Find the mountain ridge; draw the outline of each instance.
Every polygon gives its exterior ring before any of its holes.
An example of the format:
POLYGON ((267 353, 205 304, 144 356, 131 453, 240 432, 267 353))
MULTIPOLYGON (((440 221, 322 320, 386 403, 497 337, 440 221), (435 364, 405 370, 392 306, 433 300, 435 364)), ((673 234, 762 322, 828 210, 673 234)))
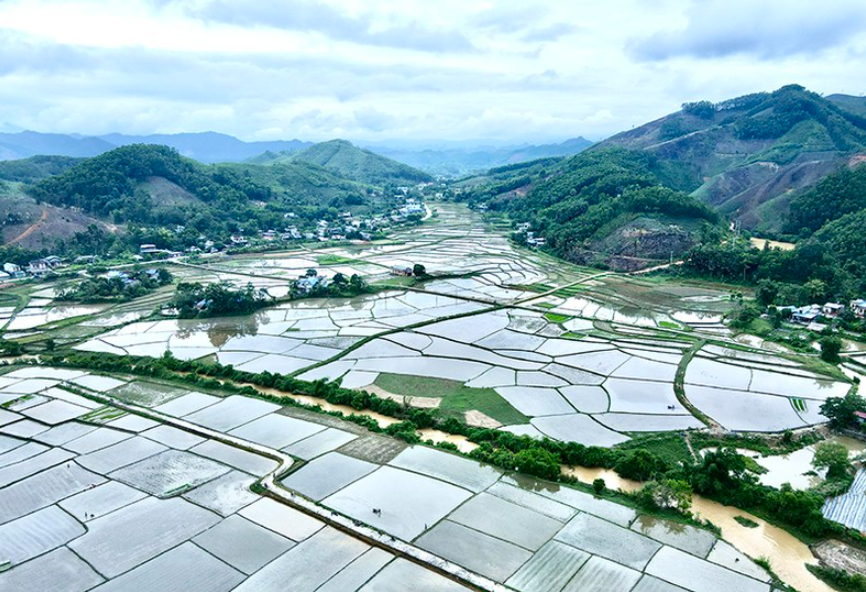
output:
POLYGON ((839 95, 831 101, 798 85, 788 85, 770 93, 756 93, 716 103, 705 101, 684 104, 681 110, 638 127, 612 136, 591 149, 615 146, 649 152, 678 174, 671 182, 673 187, 693 193, 698 198, 751 229, 779 232, 792 195, 810 187, 841 166, 853 155, 866 150, 866 118, 855 112, 861 103, 858 98, 839 95))

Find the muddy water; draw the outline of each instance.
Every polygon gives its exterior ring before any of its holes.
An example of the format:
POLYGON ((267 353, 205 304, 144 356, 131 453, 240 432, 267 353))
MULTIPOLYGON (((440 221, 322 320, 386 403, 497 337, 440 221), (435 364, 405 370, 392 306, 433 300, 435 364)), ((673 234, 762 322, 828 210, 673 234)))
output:
POLYGON ((574 477, 582 482, 591 484, 596 479, 600 478, 604 480, 607 488, 614 490, 620 490, 624 492, 633 492, 639 490, 643 484, 639 482, 620 477, 617 473, 612 470, 599 468, 591 468, 577 466, 573 467, 563 467, 563 474, 574 477))
MULTIPOLYGON (((713 523, 721 529, 723 538, 732 544, 741 551, 754 558, 764 557, 768 559, 774 572, 785 582, 794 587, 800 592, 833 592, 832 589, 816 578, 805 568, 805 563, 816 564, 817 560, 806 545, 784 530, 769 524, 763 520, 747 512, 709 500, 698 495, 693 495, 692 512, 700 517, 713 523), (735 516, 745 517, 757 523, 758 528, 747 528, 734 521, 735 516)), ((641 488, 641 483, 622 478, 613 471, 606 469, 593 469, 582 467, 564 467, 563 473, 576 477, 583 482, 590 483, 597 478, 604 479, 608 488, 631 492, 641 488)))
POLYGON ((418 431, 422 440, 432 440, 434 443, 447 442, 455 444, 460 451, 468 454, 479 446, 473 442, 469 441, 466 437, 452 434, 430 428, 426 428, 418 431))
POLYGON ((805 564, 817 564, 817 560, 806 545, 784 530, 769 524, 757 517, 730 506, 725 506, 698 496, 694 496, 692 512, 721 528, 723 538, 732 544, 741 551, 754 558, 764 557, 768 559, 773 570, 783 581, 794 587, 800 592, 834 592, 831 588, 819 580, 806 569, 805 564), (757 528, 747 528, 734 521, 734 516, 742 516, 759 524, 757 528))
POLYGON ((306 395, 302 395, 290 393, 271 388, 262 387, 254 384, 246 383, 235 383, 240 387, 249 386, 263 393, 287 398, 306 405, 317 406, 328 412, 340 412, 347 416, 354 415, 366 416, 375 420, 381 428, 386 428, 389 426, 400 422, 400 420, 374 412, 367 410, 358 410, 346 405, 338 405, 332 404, 321 398, 306 395))

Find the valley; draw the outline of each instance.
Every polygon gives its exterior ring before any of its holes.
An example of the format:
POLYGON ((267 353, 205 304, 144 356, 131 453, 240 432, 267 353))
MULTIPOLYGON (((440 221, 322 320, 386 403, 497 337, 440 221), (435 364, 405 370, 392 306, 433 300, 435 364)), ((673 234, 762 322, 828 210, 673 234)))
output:
MULTIPOLYGON (((422 170, 343 140, 240 145, 214 135, 211 155, 265 148, 242 161, 205 164, 143 138, 52 140, 85 152, 0 162, 4 276, 0 305, 0 586, 58 588, 65 573, 74 592, 177 588, 196 590, 400 591, 411 578, 424 590, 707 592, 726 590, 829 592, 834 556, 856 557, 866 531, 860 383, 866 376, 866 271, 862 227, 866 125, 851 102, 790 87, 716 103, 686 103, 681 111, 591 146, 576 142, 484 157, 505 162, 492 168, 453 179, 422 170)), ((189 151, 201 136, 164 136, 189 151)))
MULTIPOLYGON (((330 557, 328 549, 353 547, 352 555, 327 561, 329 571, 301 569, 297 585, 321 588, 371 580, 363 590, 391 589, 411 572, 431 590, 546 588, 556 572, 579 588, 590 580, 649 589, 671 585, 702 592, 705 579, 768 592, 772 576, 702 525, 638 505, 614 490, 595 498, 586 482, 554 484, 497 466, 491 443, 504 454, 510 445, 495 434, 630 455, 630 449, 665 450, 685 432, 692 450, 710 449, 728 440, 738 446, 767 446, 783 432, 806 443, 825 420, 819 408, 829 397, 843 397, 853 386, 836 366, 730 329, 722 320, 735 306, 731 286, 673 277, 632 275, 577 266, 511 243, 499 218, 480 214, 459 203, 430 199, 428 220, 370 244, 312 247, 256 254, 216 254, 193 261, 160 262, 179 282, 250 284, 278 300, 287 297, 289 284, 312 267, 322 276, 360 276, 374 291, 353 298, 293 298, 244 316, 177 320, 164 308, 172 297, 172 285, 127 302, 70 306, 57 299, 58 287, 76 279, 22 285, 13 291, 18 303, 5 309, 4 340, 23 348, 3 380, 2 438, 16 459, 21 445, 35 448, 26 472, 6 480, 5 499, 26 501, 43 488, 65 487, 32 515, 11 514, 0 528, 17 533, 42 520, 57 537, 2 551, 13 563, 0 582, 33 579, 36 562, 61 562, 82 581, 132 589, 144 580, 185 577, 192 586, 204 573, 177 571, 193 557, 218 589, 265 589, 286 583, 278 574, 307 557, 330 557), (168 546, 119 562, 103 549, 129 524, 157 524, 154 512, 174 514, 188 526, 168 546), (52 513, 73 511, 81 489, 68 490, 70 461, 81 483, 106 494, 106 509, 97 510, 83 537, 52 513), (265 554, 253 559, 227 550, 227 536, 239 537, 265 554), (492 519, 504 510, 521 518, 505 528, 492 519), (420 264, 428 275, 425 279, 393 274, 420 264), (213 556, 231 566, 216 569, 213 556), (280 511, 271 497, 289 505, 280 511)), ((781 579, 801 591, 828 591, 802 564, 816 561, 801 542, 754 515, 695 494, 692 511, 722 527, 721 535, 755 559, 760 537, 779 537, 770 564, 781 579), (763 530, 751 530, 732 521, 735 514, 760 521, 763 530)), ((632 484, 609 469, 593 475, 629 492, 632 484)), ((864 352, 850 351, 844 358, 856 366, 864 352)), ((671 458, 697 461, 684 447, 671 458)), ((579 466, 563 474, 583 475, 579 466)))

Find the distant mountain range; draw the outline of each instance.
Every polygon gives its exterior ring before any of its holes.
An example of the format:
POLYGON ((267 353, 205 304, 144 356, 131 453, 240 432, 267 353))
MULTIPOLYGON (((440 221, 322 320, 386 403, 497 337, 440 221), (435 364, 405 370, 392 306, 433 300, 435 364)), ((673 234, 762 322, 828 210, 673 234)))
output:
MULTIPOLYGON (((76 134, 58 134, 25 131, 14 133, 0 133, 0 160, 17 160, 39 155, 50 155, 74 157, 92 157, 121 146, 139 143, 165 145, 174 148, 183 155, 207 164, 223 162, 266 161, 291 154, 311 147, 315 143, 298 140, 246 142, 229 135, 213 132, 144 135, 138 136, 114 133, 101 136, 83 136, 76 134)), ((433 175, 460 176, 498 166, 518 163, 545 157, 574 155, 593 144, 589 140, 580 137, 557 144, 532 145, 528 144, 507 147, 481 146, 427 149, 421 148, 405 148, 380 144, 363 146, 369 151, 411 166, 433 175)))
POLYGON ((556 144, 531 145, 527 144, 504 147, 480 147, 414 150, 395 148, 384 146, 370 146, 369 149, 382 155, 425 171, 431 174, 458 177, 487 170, 491 168, 520 163, 543 158, 573 156, 595 144, 581 136, 556 144))
POLYGON ((77 157, 89 157, 98 155, 118 147, 134 144, 153 144, 164 145, 174 148, 183 155, 204 163, 237 162, 245 160, 267 151, 296 151, 311 146, 312 142, 304 142, 297 140, 285 141, 245 142, 229 135, 212 132, 169 134, 138 136, 115 134, 93 137, 75 135, 53 134, 26 131, 17 133, 0 133, 0 160, 14 160, 39 155, 53 155, 77 157))

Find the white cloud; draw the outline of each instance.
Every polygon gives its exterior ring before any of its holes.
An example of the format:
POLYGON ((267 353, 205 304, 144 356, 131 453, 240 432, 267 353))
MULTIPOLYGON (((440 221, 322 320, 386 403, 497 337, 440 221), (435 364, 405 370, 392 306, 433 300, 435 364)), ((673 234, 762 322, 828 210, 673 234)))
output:
POLYGON ((583 6, 549 0, 476 1, 456 0, 288 0, 268 2, 236 0, 4 0, 0 8, 0 95, 6 124, 45 131, 92 133, 119 132, 138 133, 216 130, 251 139, 297 138, 318 140, 341 136, 356 140, 423 139, 542 141, 584 135, 596 139, 656 118, 693 99, 717 100, 797 82, 819 92, 863 93, 865 43, 862 1, 840 0, 815 12, 813 3, 800 0, 753 2, 745 0, 615 0, 583 6))

